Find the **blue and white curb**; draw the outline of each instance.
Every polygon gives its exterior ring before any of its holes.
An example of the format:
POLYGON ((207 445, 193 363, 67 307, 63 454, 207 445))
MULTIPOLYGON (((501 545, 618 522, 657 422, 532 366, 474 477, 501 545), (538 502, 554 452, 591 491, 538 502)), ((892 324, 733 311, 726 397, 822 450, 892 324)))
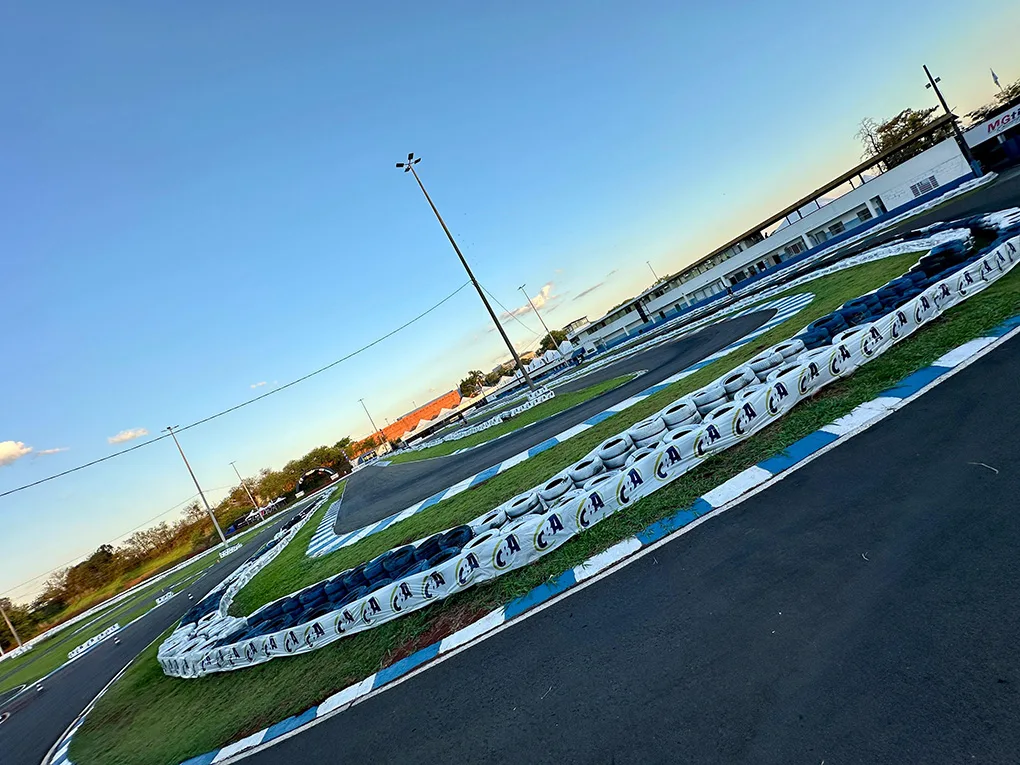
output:
MULTIPOLYGON (((750 467, 698 498, 689 508, 681 509, 544 583, 440 641, 430 645, 325 699, 322 703, 221 748, 187 760, 181 765, 208 765, 240 759, 301 731, 425 670, 564 597, 634 561, 644 554, 740 503, 895 412, 1011 338, 1020 333, 1020 314, 1000 324, 988 336, 976 338, 950 351, 925 368, 912 373, 874 399, 855 407, 851 412, 794 443, 779 454, 750 467)), ((97 700, 106 692, 105 688, 52 748, 43 765, 73 765, 67 756, 70 741, 97 700)))
POLYGON ((332 529, 339 511, 339 502, 335 502, 325 514, 310 542, 306 554, 310 557, 323 556, 355 543, 459 493, 474 487, 507 470, 589 429, 722 358, 751 342, 789 319, 813 301, 814 295, 810 293, 801 293, 747 308, 738 315, 774 309, 778 312, 772 319, 733 343, 660 382, 549 438, 503 461, 464 479, 401 511, 379 521, 348 533, 338 534, 332 529))

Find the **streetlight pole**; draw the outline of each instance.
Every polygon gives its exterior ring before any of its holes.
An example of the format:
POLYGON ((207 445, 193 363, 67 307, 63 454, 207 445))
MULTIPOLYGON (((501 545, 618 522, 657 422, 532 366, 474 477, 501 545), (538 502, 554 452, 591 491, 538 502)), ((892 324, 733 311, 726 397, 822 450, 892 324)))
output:
POLYGON ((975 160, 957 122, 956 118, 950 110, 944 97, 937 84, 942 78, 933 77, 925 63, 923 68, 929 82, 925 85, 926 89, 933 89, 946 114, 950 116, 954 137, 965 159, 977 177, 982 177, 983 173, 980 163, 975 160))
POLYGON ((552 339, 552 334, 532 300, 525 289, 526 285, 522 284, 519 289, 525 296, 529 304, 539 319, 547 335, 552 339))
POLYGON ((362 405, 372 425, 374 432, 381 436, 381 441, 380 445, 386 441, 385 435, 376 425, 367 407, 364 403, 364 398, 358 400, 362 405))
POLYGON ((653 267, 651 266, 650 261, 646 261, 646 263, 651 271, 655 280, 655 283, 658 283, 659 279, 656 274, 653 267))
POLYGON ((226 539, 199 483, 188 461, 174 432, 173 428, 178 426, 169 426, 165 429, 172 437, 191 476, 205 507, 208 514, 222 543, 226 546, 226 539))
POLYGON ((253 506, 257 513, 260 509, 258 504, 252 494, 249 488, 236 467, 236 461, 232 461, 230 464, 233 469, 253 506))
POLYGON ((402 168, 405 172, 411 172, 454 249, 491 318, 527 383, 530 389, 534 391, 536 387, 516 350, 505 332, 496 315, 451 233, 413 167, 422 159, 414 157, 413 153, 409 153, 406 162, 396 162, 396 168, 402 168))
POLYGON ((5 610, 0 605, 0 615, 2 615, 5 622, 15 639, 19 648, 23 645, 21 640, 5 610))

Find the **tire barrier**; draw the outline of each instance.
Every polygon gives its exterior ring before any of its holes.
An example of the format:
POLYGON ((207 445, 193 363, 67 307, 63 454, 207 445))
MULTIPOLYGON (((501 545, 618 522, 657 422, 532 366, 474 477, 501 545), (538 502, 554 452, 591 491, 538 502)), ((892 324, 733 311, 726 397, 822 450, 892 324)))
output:
POLYGON ((72 660, 83 654, 113 635, 121 629, 119 622, 115 624, 89 639, 69 652, 67 656, 68 660, 72 660))
POLYGON ((587 529, 687 473, 709 457, 751 437, 832 382, 849 375, 955 305, 981 291, 1013 267, 1020 256, 1020 236, 1002 237, 971 257, 965 248, 941 250, 923 258, 903 277, 870 294, 852 300, 798 335, 756 357, 768 363, 756 371, 747 365, 674 402, 628 431, 606 440, 584 458, 540 486, 520 494, 469 523, 382 554, 378 558, 270 603, 245 619, 226 616, 229 601, 247 578, 243 575, 231 582, 203 615, 191 614, 160 647, 157 657, 166 675, 189 678, 256 665, 278 657, 305 653, 379 625, 536 561, 587 529), (807 342, 804 335, 825 334, 829 342, 807 342))
POLYGON ((461 439, 492 427, 508 420, 555 397, 555 392, 546 387, 542 386, 529 394, 526 402, 499 413, 479 424, 465 428, 460 429, 455 432, 441 438, 431 440, 408 448, 404 451, 417 451, 435 446, 444 443, 461 439))

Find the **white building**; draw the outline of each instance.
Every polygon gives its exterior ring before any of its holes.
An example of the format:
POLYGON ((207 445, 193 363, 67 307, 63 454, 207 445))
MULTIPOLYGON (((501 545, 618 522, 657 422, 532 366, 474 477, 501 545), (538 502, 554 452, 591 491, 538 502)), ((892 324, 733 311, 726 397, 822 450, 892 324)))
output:
MULTIPOLYGON (((855 234, 857 228, 888 214, 898 214, 912 205, 937 195, 939 189, 949 184, 955 185, 972 176, 972 172, 954 140, 948 139, 883 173, 878 164, 884 154, 856 167, 677 273, 663 280, 594 321, 568 332, 568 339, 590 352, 611 346, 655 323, 671 318, 684 309, 798 255, 855 234), (833 198, 832 191, 845 192, 833 198)), ((895 151, 943 126, 949 119, 944 116, 890 151, 895 151)))

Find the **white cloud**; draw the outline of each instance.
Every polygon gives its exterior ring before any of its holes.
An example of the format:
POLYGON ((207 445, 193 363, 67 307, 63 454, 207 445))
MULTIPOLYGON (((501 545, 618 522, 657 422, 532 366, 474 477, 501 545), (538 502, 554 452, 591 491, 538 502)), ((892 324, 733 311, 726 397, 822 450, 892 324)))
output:
POLYGON ((4 441, 0 443, 0 466, 5 466, 11 464, 32 452, 32 448, 19 441, 4 441))
POLYGON ((35 454, 40 455, 50 455, 65 452, 69 450, 69 447, 60 447, 58 448, 45 449, 35 452, 35 454))
POLYGON ((267 385, 267 381, 261 381, 250 385, 251 390, 252 389, 256 389, 267 385))
MULTIPOLYGON (((531 301, 534 305, 535 309, 540 309, 559 299, 560 295, 553 294, 554 282, 547 282, 541 289, 538 294, 531 296, 531 301)), ((503 316, 509 317, 510 315, 519 317, 532 311, 532 305, 526 302, 503 316)))
POLYGON ((145 436, 149 434, 148 430, 144 428, 124 429, 112 437, 108 437, 108 443, 113 444, 117 444, 137 439, 145 436))

